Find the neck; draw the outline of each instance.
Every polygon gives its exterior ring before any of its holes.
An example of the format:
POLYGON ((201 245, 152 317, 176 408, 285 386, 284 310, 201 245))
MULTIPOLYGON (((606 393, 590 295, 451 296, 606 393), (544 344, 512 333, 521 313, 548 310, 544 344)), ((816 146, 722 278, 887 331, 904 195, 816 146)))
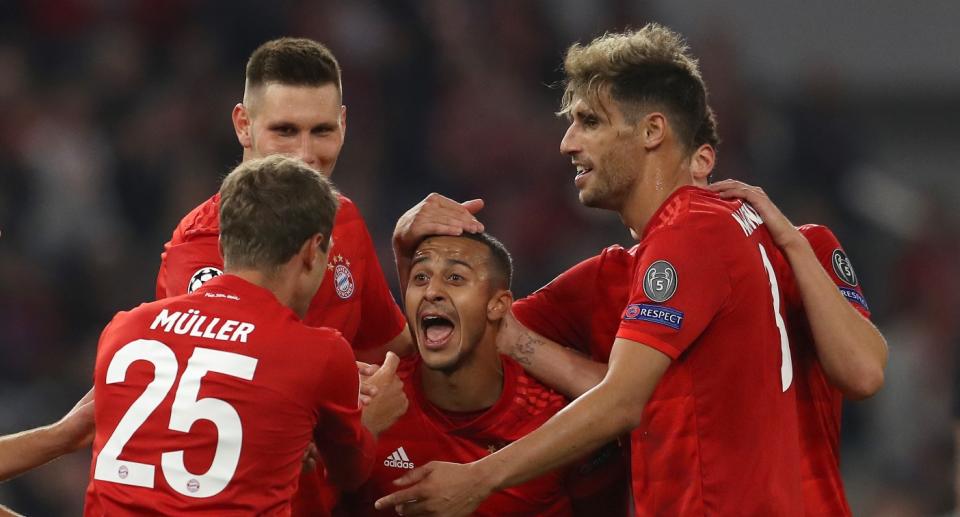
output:
POLYGON ((249 268, 239 269, 225 268, 225 272, 239 277, 255 285, 271 291, 280 303, 296 312, 300 318, 303 318, 305 310, 298 309, 296 283, 291 275, 285 275, 282 271, 274 273, 268 273, 261 270, 249 268))
POLYGON ((683 186, 690 185, 692 180, 688 162, 681 160, 655 160, 646 167, 644 172, 635 184, 619 213, 622 221, 629 228, 638 236, 642 235, 651 218, 669 196, 675 191, 683 186))
POLYGON ((503 389, 503 368, 495 342, 496 331, 489 324, 483 337, 474 347, 471 356, 453 370, 448 371, 431 369, 421 365, 421 385, 426 397, 434 406, 447 411, 467 412, 483 410, 493 406, 500 397, 503 389))

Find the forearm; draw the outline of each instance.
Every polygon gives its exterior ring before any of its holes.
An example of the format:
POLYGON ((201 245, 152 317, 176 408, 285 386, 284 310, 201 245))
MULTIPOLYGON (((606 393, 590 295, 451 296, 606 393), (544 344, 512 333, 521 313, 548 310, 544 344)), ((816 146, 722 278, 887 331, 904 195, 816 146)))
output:
POLYGON ((68 443, 60 435, 57 425, 53 424, 0 438, 0 481, 4 481, 16 476, 30 469, 41 465, 71 451, 68 443))
POLYGON ((594 361, 579 352, 551 341, 525 328, 518 335, 508 350, 511 357, 523 366, 525 370, 543 383, 572 399, 579 397, 600 383, 607 372, 607 364, 594 361))
POLYGON ((826 375, 832 384, 850 398, 858 399, 871 396, 882 386, 884 369, 887 361, 887 347, 884 338, 872 323, 861 315, 842 295, 821 265, 807 240, 801 237, 782 248, 793 270, 813 337, 818 357, 826 375))

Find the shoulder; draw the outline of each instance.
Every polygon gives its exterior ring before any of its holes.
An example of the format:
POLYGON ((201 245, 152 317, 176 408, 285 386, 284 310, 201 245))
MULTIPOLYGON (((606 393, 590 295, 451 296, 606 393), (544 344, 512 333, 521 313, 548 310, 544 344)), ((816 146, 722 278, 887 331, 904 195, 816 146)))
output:
POLYGON ((538 416, 545 420, 563 408, 569 402, 566 398, 543 384, 530 375, 514 360, 506 356, 501 356, 503 360, 504 375, 509 376, 514 383, 514 391, 512 399, 512 407, 534 417, 538 416))
POLYGON ((839 247, 840 244, 835 234, 827 226, 815 224, 806 224, 798 227, 798 231, 815 247, 822 245, 839 247))
POLYGON ((336 217, 336 224, 341 224, 356 221, 364 222, 362 216, 356 204, 349 198, 341 193, 338 196, 339 205, 336 217))
POLYGON ((219 208, 220 200, 219 193, 216 193, 184 216, 175 230, 174 237, 181 236, 179 237, 185 240, 195 235, 208 234, 212 233, 219 234, 219 208))
POLYGON ((718 231, 721 235, 740 229, 737 216, 749 217, 754 224, 760 224, 759 216, 750 207, 739 200, 725 200, 704 188, 688 187, 672 197, 659 210, 650 223, 652 227, 646 238, 658 233, 679 230, 683 233, 705 237, 716 236, 718 231), (748 212, 745 216, 743 212, 748 212))

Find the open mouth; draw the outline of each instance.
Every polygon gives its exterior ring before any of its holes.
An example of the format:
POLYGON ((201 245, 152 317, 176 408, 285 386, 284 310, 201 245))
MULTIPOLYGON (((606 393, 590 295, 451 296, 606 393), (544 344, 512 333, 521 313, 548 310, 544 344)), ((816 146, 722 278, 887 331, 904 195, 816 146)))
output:
POLYGON ((575 183, 579 186, 584 180, 587 175, 592 172, 592 168, 585 167, 581 165, 577 165, 576 170, 575 183))
POLYGON ((433 350, 441 349, 449 342, 455 329, 455 325, 452 320, 442 315, 434 314, 426 314, 421 316, 420 325, 424 340, 423 342, 426 348, 433 350))

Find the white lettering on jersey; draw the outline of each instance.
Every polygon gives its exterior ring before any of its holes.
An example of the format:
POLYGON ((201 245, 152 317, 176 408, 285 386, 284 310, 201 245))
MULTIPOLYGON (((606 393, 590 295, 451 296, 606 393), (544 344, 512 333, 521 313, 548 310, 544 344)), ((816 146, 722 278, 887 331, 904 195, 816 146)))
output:
POLYGON ((735 212, 731 214, 735 221, 740 225, 746 236, 750 236, 757 227, 763 223, 762 219, 752 206, 745 202, 744 202, 740 208, 735 212))
POLYGON ((162 309, 150 326, 151 331, 159 329, 164 332, 182 335, 188 334, 192 337, 246 343, 250 334, 255 330, 255 325, 251 323, 229 320, 223 321, 217 317, 209 318, 205 315, 201 315, 199 310, 190 309, 186 312, 176 311, 171 313, 166 309, 162 309))

